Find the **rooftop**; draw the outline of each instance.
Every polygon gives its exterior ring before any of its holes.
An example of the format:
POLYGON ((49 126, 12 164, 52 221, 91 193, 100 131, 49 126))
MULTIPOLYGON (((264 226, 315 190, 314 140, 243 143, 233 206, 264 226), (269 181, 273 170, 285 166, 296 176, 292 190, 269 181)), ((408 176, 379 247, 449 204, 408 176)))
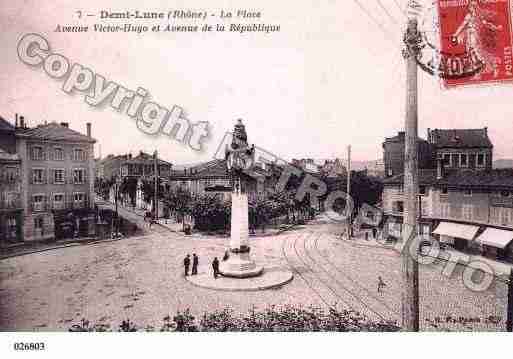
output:
POLYGON ((190 179, 211 178, 221 178, 228 177, 228 173, 225 160, 215 159, 207 162, 189 166, 181 166, 180 165, 181 169, 173 169, 171 172, 171 178, 186 178, 190 179))
MULTIPOLYGON (((130 154, 115 155, 111 154, 104 158, 99 160, 100 164, 108 161, 117 160, 123 161, 124 163, 139 164, 148 164, 153 163, 153 155, 142 151, 140 151, 138 155, 134 157, 130 154)), ((162 165, 167 165, 172 166, 171 163, 160 158, 158 158, 158 163, 162 165)))
POLYGON ((14 127, 11 123, 4 119, 5 118, 0 117, 0 131, 14 131, 14 127))
POLYGON ((95 139, 87 136, 77 131, 73 130, 68 127, 53 122, 51 123, 37 126, 32 128, 20 128, 16 129, 16 136, 20 138, 36 139, 43 140, 56 141, 79 142, 83 142, 94 143, 97 141, 95 139))
MULTIPOLYGON (((177 179, 197 179, 220 178, 227 178, 229 175, 225 160, 217 159, 195 165, 185 166, 176 166, 171 172, 171 177, 177 179)), ((256 165, 251 168, 249 172, 244 172, 254 178, 257 177, 267 176, 269 172, 256 165)))
POLYGON ((479 147, 492 148, 493 146, 488 136, 487 128, 480 129, 435 129, 430 132, 430 142, 434 144, 437 147, 466 148, 470 147, 471 148, 479 147))

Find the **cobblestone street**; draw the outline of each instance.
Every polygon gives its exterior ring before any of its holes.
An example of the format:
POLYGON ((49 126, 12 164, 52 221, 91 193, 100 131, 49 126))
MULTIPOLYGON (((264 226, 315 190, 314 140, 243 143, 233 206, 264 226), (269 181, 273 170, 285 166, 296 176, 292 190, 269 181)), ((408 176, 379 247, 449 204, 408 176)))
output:
MULTIPOLYGON (((150 234, 112 242, 65 248, 0 260, 0 329, 5 330, 65 330, 85 317, 93 323, 108 323, 114 326, 128 318, 140 327, 150 325, 159 328, 165 316, 190 307, 193 315, 200 315, 205 311, 229 307, 237 312, 246 311, 253 306, 261 307, 291 304, 326 308, 332 306, 356 310, 373 319, 399 321, 400 313, 400 257, 389 248, 373 247, 336 239, 337 225, 318 223, 291 230, 280 235, 251 239, 253 258, 268 267, 290 267, 294 273, 294 280, 281 288, 254 292, 234 292, 218 291, 196 287, 184 279, 182 261, 185 254, 196 252, 200 258, 200 265, 209 265, 214 256, 222 258, 227 240, 222 238, 192 238, 154 228, 150 234), (378 275, 387 283, 383 293, 377 293, 378 275)), ((507 285, 498 283, 482 293, 472 292, 463 285, 461 277, 462 269, 457 267, 451 279, 442 275, 440 263, 420 268, 421 325, 423 330, 504 330, 507 285), (457 324, 453 321, 480 320, 472 324, 457 324)))

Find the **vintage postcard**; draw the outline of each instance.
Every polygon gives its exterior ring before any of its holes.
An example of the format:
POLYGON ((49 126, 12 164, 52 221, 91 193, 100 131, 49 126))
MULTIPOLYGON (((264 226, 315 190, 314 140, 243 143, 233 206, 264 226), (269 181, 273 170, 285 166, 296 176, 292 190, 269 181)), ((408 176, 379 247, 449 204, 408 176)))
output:
POLYGON ((158 340, 160 348, 184 345, 198 355, 243 353, 262 331, 274 345, 258 345, 250 354, 292 356, 332 355, 341 345, 375 352, 397 348, 408 334, 409 351, 418 351, 416 332, 436 333, 440 341, 449 340, 448 332, 513 332, 513 127, 512 0, 364 0, 283 2, 271 1, 86 0, 0 1, 0 322, 0 352, 9 357, 22 351, 60 357, 72 350, 87 355, 145 355, 138 343, 158 340), (190 334, 178 337, 169 332, 210 332, 201 338, 190 334), (283 332, 310 332, 308 337, 284 337, 283 332), (326 332, 364 332, 357 338, 326 332), (246 332, 245 336, 223 337, 218 332, 246 332), (387 332, 389 342, 368 332, 387 332), (313 337, 336 343, 312 344, 313 337), (112 337, 111 345, 99 344, 112 337))

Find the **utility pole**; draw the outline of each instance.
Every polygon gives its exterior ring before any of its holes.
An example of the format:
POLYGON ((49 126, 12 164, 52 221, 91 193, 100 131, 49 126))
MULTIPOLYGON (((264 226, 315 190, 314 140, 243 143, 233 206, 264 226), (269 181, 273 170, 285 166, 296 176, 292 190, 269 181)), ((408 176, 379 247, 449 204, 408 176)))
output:
POLYGON ((404 182, 404 193, 405 207, 402 238, 404 244, 401 255, 402 259, 402 279, 403 283, 402 300, 402 326, 405 331, 419 331, 419 289, 418 264, 416 256, 411 256, 409 248, 417 233, 418 209, 417 197, 419 192, 418 177, 418 153, 417 149, 418 127, 418 81, 417 56, 421 39, 417 26, 416 18, 409 18, 404 40, 407 48, 402 51, 406 61, 406 72, 407 76, 406 91, 405 145, 404 182))
POLYGON ((346 199, 347 221, 347 236, 349 240, 352 236, 351 224, 352 210, 349 205, 350 201, 351 181, 351 145, 347 145, 347 174, 346 195, 347 195, 346 199))
POLYGON ((513 332, 513 271, 511 268, 508 283, 508 292, 507 311, 507 332, 513 332))
POLYGON ((154 203, 154 208, 155 220, 157 223, 158 219, 158 153, 156 149, 154 152, 154 203))

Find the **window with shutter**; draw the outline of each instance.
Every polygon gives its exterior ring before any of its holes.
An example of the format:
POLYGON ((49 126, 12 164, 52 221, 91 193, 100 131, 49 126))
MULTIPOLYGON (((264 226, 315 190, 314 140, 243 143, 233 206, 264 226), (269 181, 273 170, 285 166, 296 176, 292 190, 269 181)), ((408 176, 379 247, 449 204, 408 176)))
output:
POLYGON ((35 184, 44 184, 46 181, 45 174, 46 176, 44 169, 32 169, 32 183, 35 184))

